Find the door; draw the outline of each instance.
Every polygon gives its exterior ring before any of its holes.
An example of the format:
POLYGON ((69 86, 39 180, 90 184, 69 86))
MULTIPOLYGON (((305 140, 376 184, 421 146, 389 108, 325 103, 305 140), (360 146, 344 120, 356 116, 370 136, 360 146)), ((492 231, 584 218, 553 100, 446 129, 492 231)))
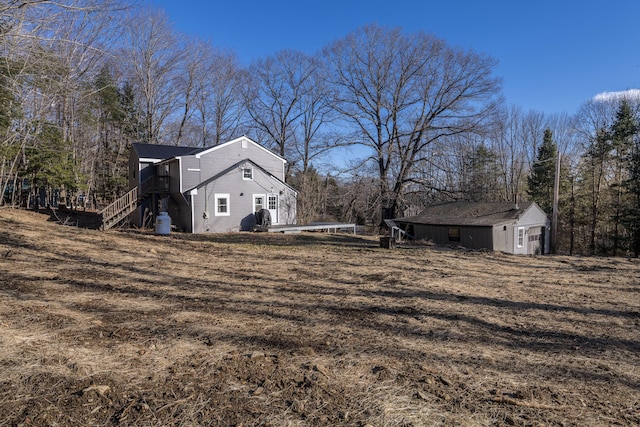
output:
POLYGON ((259 211, 264 208, 265 208, 265 195, 263 194, 254 194, 253 197, 253 211, 254 213, 259 211))
POLYGON ((279 200, 279 195, 275 193, 267 195, 267 204, 266 208, 269 210, 271 218, 272 224, 279 224, 278 214, 279 200))

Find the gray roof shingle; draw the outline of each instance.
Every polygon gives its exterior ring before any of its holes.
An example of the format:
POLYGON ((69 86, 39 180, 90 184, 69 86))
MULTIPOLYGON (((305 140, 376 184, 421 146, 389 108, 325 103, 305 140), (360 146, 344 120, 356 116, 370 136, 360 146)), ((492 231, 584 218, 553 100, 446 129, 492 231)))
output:
POLYGON ((435 204, 428 207, 418 215, 414 216, 394 219, 398 223, 409 223, 439 225, 450 225, 489 226, 516 221, 532 204, 532 202, 520 202, 517 206, 513 203, 456 201, 435 204))
POLYGON ((158 159, 163 160, 181 156, 194 154, 204 149, 201 148, 175 146, 156 144, 133 143, 132 148, 140 158, 158 159))

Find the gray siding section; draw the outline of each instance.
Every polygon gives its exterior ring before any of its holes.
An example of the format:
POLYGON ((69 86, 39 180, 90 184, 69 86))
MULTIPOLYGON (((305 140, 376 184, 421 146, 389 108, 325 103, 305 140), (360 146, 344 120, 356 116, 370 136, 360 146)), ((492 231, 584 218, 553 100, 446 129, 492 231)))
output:
POLYGON ((204 181, 203 176, 201 172, 200 165, 200 160, 194 156, 184 156, 180 158, 182 163, 182 188, 179 190, 182 192, 195 187, 200 183, 204 181))
MULTIPOLYGON (((152 176, 155 172, 154 164, 149 162, 140 163, 140 160, 134 150, 132 150, 129 160, 129 188, 132 189, 137 186, 140 187, 141 183, 152 176)), ((136 209, 129 217, 130 223, 138 227, 142 226, 143 215, 145 209, 150 207, 148 202, 146 202, 138 205, 136 209)))
MULTIPOLYGON (((191 219, 191 209, 189 205, 186 201, 179 199, 176 200, 176 196, 172 195, 169 201, 168 206, 168 213, 171 218, 172 223, 178 230, 186 232, 192 232, 191 219)), ((182 198, 182 195, 179 196, 182 198)))
POLYGON ((493 250, 501 251, 509 253, 513 252, 514 243, 514 239, 513 224, 501 224, 493 226, 493 250))
MULTIPOLYGON (((254 143, 247 141, 244 148, 241 139, 228 145, 219 146, 209 151, 205 151, 199 155, 200 162, 199 167, 202 172, 200 182, 204 181, 231 166, 245 159, 250 159, 257 164, 284 182, 284 164, 283 160, 254 143)), ((189 188, 185 186, 185 190, 189 188)))
POLYGON ((549 222, 545 213, 534 204, 526 210, 515 225, 513 230, 514 244, 510 252, 516 254, 536 255, 542 253, 541 243, 544 241, 545 246, 544 253, 549 253, 549 244, 550 240, 549 231, 549 222), (524 227, 525 231, 525 241, 523 247, 518 248, 517 241, 518 227, 524 227), (530 242, 530 236, 536 236, 541 234, 542 227, 544 227, 544 237, 530 242))
MULTIPOLYGON (((129 189, 133 189, 134 187, 139 186, 140 171, 139 170, 139 159, 134 150, 132 148, 129 158, 129 175, 128 179, 129 183, 129 189)), ((130 223, 140 228, 142 221, 142 208, 139 204, 136 209, 129 215, 129 219, 130 223)))
POLYGON ((296 216, 297 212, 296 207, 297 195, 293 189, 286 187, 284 191, 280 198, 279 213, 279 224, 296 224, 296 216))
MULTIPOLYGON (((187 199, 182 193, 181 179, 184 174, 184 158, 176 158, 168 162, 169 172, 169 191, 170 195, 166 198, 167 211, 172 220, 172 224, 176 226, 180 230, 189 232, 192 228, 191 221, 191 209, 187 199)), ((162 168, 164 164, 159 167, 162 168)))
POLYGON ((435 225, 418 224, 414 224, 414 237, 419 240, 423 239, 430 240, 437 244, 444 245, 448 244, 452 245, 461 246, 474 249, 491 249, 493 244, 492 227, 484 227, 435 225), (456 228, 460 230, 460 241, 449 240, 449 228, 456 228))
POLYGON ((181 193, 180 186, 180 182, 181 172, 180 163, 181 163, 180 159, 173 159, 168 163, 169 167, 169 192, 172 194, 181 193))
POLYGON ((277 194, 279 198, 278 210, 279 223, 291 223, 287 221, 295 217, 295 193, 287 186, 278 180, 254 167, 254 180, 244 180, 241 168, 234 168, 226 174, 211 182, 197 188, 197 194, 192 196, 192 206, 194 218, 193 232, 197 233, 204 232, 221 232, 247 230, 255 224, 253 200, 253 194, 277 194), (229 215, 218 215, 216 211, 216 195, 228 194, 228 203, 229 215))

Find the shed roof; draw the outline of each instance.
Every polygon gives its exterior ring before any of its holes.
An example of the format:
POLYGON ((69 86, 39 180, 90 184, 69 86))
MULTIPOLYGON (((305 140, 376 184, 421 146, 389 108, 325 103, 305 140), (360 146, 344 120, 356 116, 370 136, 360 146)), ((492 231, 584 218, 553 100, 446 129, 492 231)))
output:
POLYGON ((395 222, 437 225, 445 225, 490 226, 517 221, 534 203, 532 202, 522 202, 518 204, 497 202, 484 202, 455 201, 435 204, 428 207, 423 211, 419 215, 395 219, 395 222))
POLYGON ((200 148, 188 147, 180 146, 176 146, 157 144, 133 143, 132 148, 136 153, 140 159, 146 158, 147 159, 154 159, 163 160, 181 156, 194 154, 204 149, 200 148))

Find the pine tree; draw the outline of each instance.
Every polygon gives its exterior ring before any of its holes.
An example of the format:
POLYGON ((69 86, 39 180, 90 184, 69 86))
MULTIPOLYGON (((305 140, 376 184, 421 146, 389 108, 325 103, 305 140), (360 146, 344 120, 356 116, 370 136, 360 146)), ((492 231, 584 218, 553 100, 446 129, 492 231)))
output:
POLYGON ((112 199, 122 194, 128 188, 127 170, 128 166, 127 157, 127 150, 132 142, 140 139, 139 131, 142 127, 138 124, 134 97, 131 85, 126 84, 119 88, 112 70, 107 66, 103 66, 93 83, 95 91, 93 102, 93 119, 96 123, 96 127, 100 143, 95 147, 96 151, 95 164, 92 168, 91 186, 99 198, 112 199))
POLYGON ((62 133, 58 127, 48 123, 38 124, 32 145, 25 150, 27 161, 25 173, 30 177, 33 195, 39 194, 41 190, 45 190, 45 194, 49 197, 49 201, 44 202, 48 204, 54 190, 64 189, 73 191, 77 189, 77 178, 79 174, 77 170, 77 164, 73 158, 70 142, 62 137, 62 133))
POLYGON ((465 191, 467 198, 473 201, 499 201, 498 188, 497 163, 497 156, 491 149, 487 148, 484 144, 480 144, 473 152, 470 159, 466 163, 466 168, 468 172, 468 180, 465 191))
POLYGON ((630 154, 629 171, 629 178, 626 183, 626 187, 630 194, 630 202, 625 212, 624 222, 626 225, 631 237, 630 248, 636 258, 640 255, 640 140, 636 137, 630 154))
POLYGON ((554 188, 557 151, 557 146, 553 139, 552 131, 548 128, 544 134, 543 143, 539 148, 537 158, 533 165, 532 169, 527 181, 528 185, 527 192, 533 201, 535 201, 547 214, 551 214, 553 203, 553 192, 554 188))
POLYGON ((615 121, 611 128, 612 142, 612 153, 614 160, 614 182, 612 186, 614 201, 613 219, 614 223, 614 250, 621 246, 622 237, 628 236, 626 247, 637 256, 640 252, 640 159, 638 135, 640 129, 637 118, 632 110, 631 105, 627 100, 623 100, 618 108, 615 121))

